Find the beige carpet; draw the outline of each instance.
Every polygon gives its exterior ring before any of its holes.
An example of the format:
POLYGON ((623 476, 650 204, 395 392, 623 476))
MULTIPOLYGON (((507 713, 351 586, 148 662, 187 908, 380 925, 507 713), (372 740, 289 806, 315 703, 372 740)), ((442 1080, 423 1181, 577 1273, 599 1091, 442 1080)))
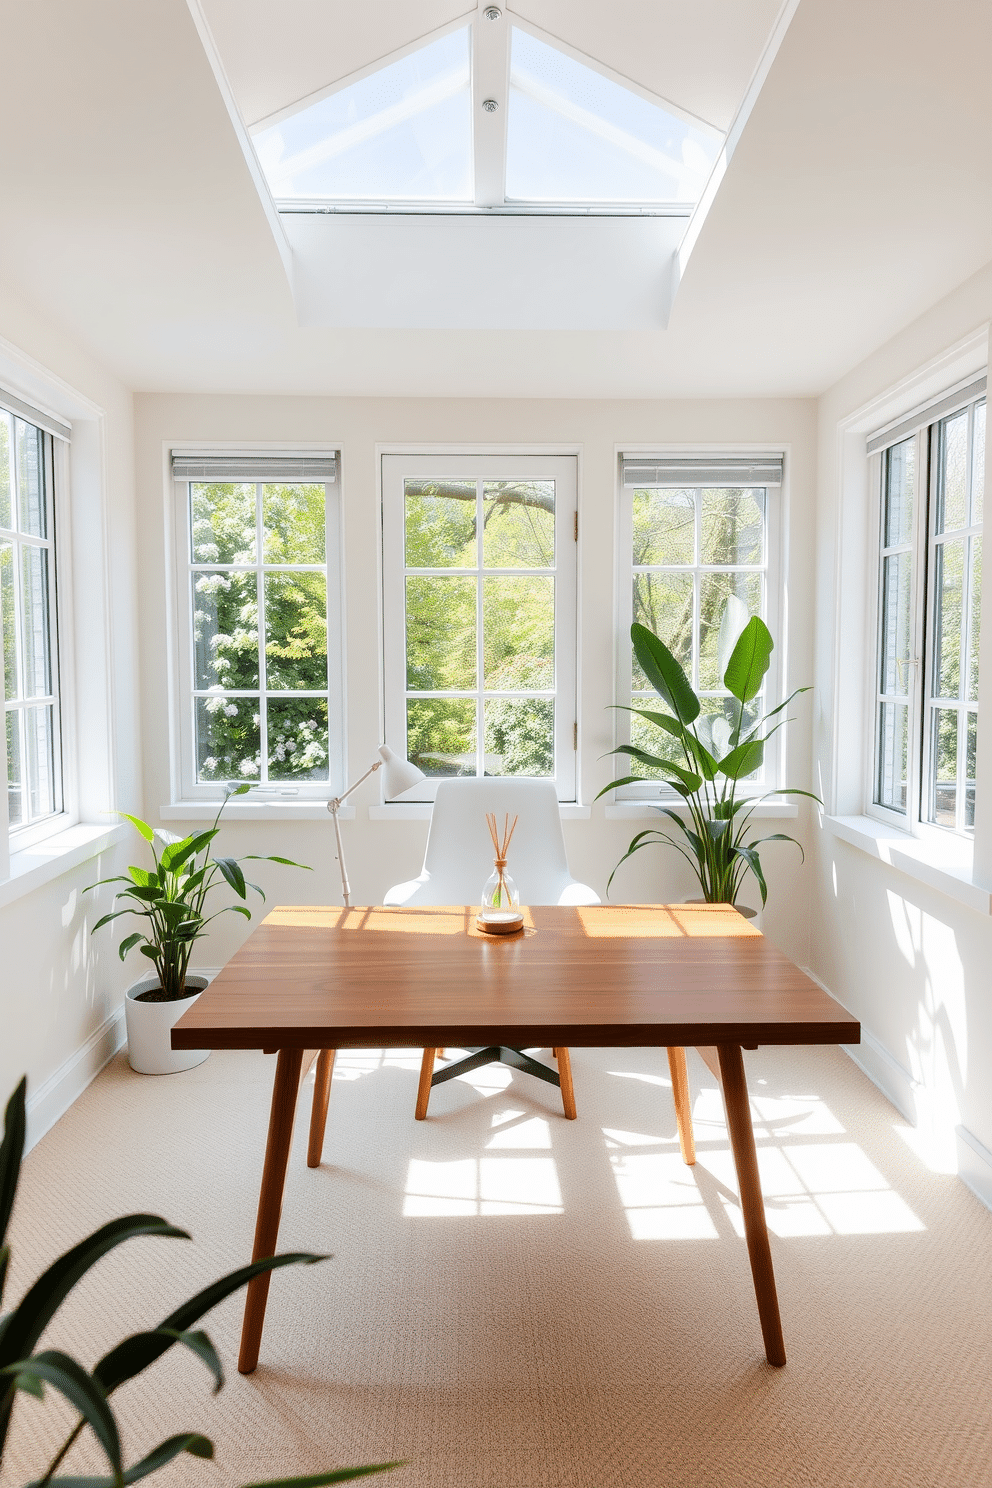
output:
MULTIPOLYGON (((708 1071, 690 1055, 700 1159, 694 1174, 681 1165, 663 1051, 573 1051, 579 1121, 564 1122, 553 1089, 494 1067, 435 1092, 427 1124, 412 1121, 419 1054, 342 1054, 335 1077, 323 1168, 306 1169, 302 1103, 284 1208, 281 1247, 333 1251, 327 1264, 281 1273, 273 1282, 259 1371, 247 1380, 234 1371, 241 1299, 223 1305, 206 1324, 231 1371, 218 1398, 196 1359, 171 1357, 116 1397, 132 1455, 179 1429, 202 1429, 216 1440, 216 1465, 185 1458, 153 1480, 157 1484, 233 1485, 270 1476, 403 1456, 410 1464, 390 1479, 399 1488, 633 1488, 867 1484, 951 1488, 992 1484, 992 1217, 960 1183, 921 1162, 900 1117, 839 1051, 763 1050, 748 1057, 789 1363, 782 1371, 765 1365, 719 1099, 708 1071)), ((50 1336, 88 1361, 126 1332, 153 1323, 185 1295, 245 1258, 249 1250, 274 1061, 259 1054, 215 1054, 199 1069, 177 1077, 136 1077, 119 1057, 27 1159, 13 1230, 15 1264, 8 1305, 39 1267, 99 1223, 124 1211, 153 1210, 191 1229, 195 1242, 135 1242, 100 1263, 50 1336)), ((69 1413, 21 1397, 2 1481, 17 1485, 42 1469, 69 1413)), ((92 1447, 69 1460, 98 1467, 92 1447)))

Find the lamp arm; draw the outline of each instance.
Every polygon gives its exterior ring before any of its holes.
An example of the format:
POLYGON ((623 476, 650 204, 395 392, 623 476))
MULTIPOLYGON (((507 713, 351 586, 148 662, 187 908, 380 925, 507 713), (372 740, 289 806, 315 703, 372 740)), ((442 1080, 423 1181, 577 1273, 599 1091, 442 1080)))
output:
POLYGON ((342 894, 345 908, 350 908, 350 882, 348 877, 340 829, 339 812, 341 805, 353 791, 380 768, 383 762, 380 758, 358 779, 350 785, 338 796, 328 801, 327 808, 332 815, 335 833, 338 859, 342 883, 342 894))

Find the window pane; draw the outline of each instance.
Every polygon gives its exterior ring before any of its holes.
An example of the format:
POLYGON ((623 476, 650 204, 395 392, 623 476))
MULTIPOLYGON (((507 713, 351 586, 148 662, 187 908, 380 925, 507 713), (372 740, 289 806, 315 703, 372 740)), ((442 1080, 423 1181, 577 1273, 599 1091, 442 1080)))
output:
POLYGON ((327 686, 327 643, 326 578, 324 573, 303 571, 294 573, 265 573, 264 578, 267 688, 274 690, 325 690, 327 686))
POLYGON ((956 824, 957 781, 958 713, 954 709, 933 709, 932 713, 931 756, 931 766, 933 777, 930 820, 937 824, 954 828, 956 824))
POLYGON ((764 561, 764 524, 765 490, 739 490, 721 489, 702 491, 702 544, 701 563, 709 565, 757 565, 764 561))
POLYGON ((477 567, 477 552, 475 539, 477 483, 469 480, 421 480, 407 478, 404 483, 405 535, 405 564, 409 568, 477 567))
MULTIPOLYGON (((654 632, 665 644, 680 663, 691 681, 693 601, 693 578, 691 574, 641 574, 634 575, 633 590, 633 619, 654 632)), ((635 656, 632 661, 634 690, 642 690, 648 685, 635 656)))
POLYGON ((500 481, 485 483, 483 489, 483 561, 487 568, 551 568, 555 561, 555 485, 553 481, 529 482, 500 481))
POLYGON ((981 614, 982 554, 982 537, 974 537, 969 542, 970 573, 969 580, 970 614, 968 645, 968 700, 977 701, 978 695, 979 648, 980 640, 981 614))
POLYGON ((24 737, 25 761, 30 814, 34 820, 52 814, 56 811, 55 786, 54 730, 53 707, 46 706, 24 708, 24 737))
POLYGON ((908 706, 901 703, 882 702, 879 711, 878 755, 878 775, 876 783, 876 803, 905 814, 907 808, 908 788, 908 706))
POLYGON ((47 551, 31 546, 22 549, 23 632, 22 636, 24 697, 49 696, 52 691, 50 661, 49 555, 47 551))
POLYGON ((427 699, 409 699, 407 703, 407 755, 427 776, 476 775, 476 702, 469 699, 431 698, 427 699))
POLYGON ((427 691, 465 690, 476 687, 476 580, 469 578, 411 578, 406 579, 406 630, 407 686, 410 690, 427 691))
POLYGON ((718 643, 719 631, 728 597, 733 593, 741 600, 750 615, 761 614, 763 574, 751 572, 728 571, 724 573, 704 573, 700 574, 699 661, 699 689, 704 690, 723 690, 724 682, 719 673, 718 643))
POLYGON ((37 537, 47 537, 47 513, 44 488, 43 435, 40 429, 19 419, 14 419, 16 449, 16 476, 19 499, 19 531, 37 537))
POLYGON ((301 698, 285 699, 267 698, 268 776, 271 781, 326 781, 328 777, 328 706, 326 698, 301 698))
POLYGON ((695 514, 696 494, 694 490, 636 490, 633 494, 633 548, 632 561, 635 566, 690 565, 695 561, 695 514))
POLYGON ((256 561, 256 487, 254 483, 190 483, 190 498, 192 559, 194 563, 248 564, 256 561))
POLYGON ((506 168, 506 197, 519 200, 664 201, 696 203, 720 148, 720 134, 691 125, 553 47, 514 27, 512 33, 506 168))
POLYGON ((8 817, 10 827, 17 825, 23 821, 24 813, 24 797, 22 777, 22 762, 20 736, 20 710, 10 709, 6 714, 8 817))
POLYGON ((196 699, 195 717, 197 781, 257 780, 260 774, 260 719, 258 698, 227 698, 219 696, 196 699))
POLYGON ((485 688, 505 691, 512 690, 549 689, 554 686, 554 579, 550 577, 517 578, 499 577, 483 581, 484 653, 485 688))
POLYGON ((16 612, 14 558, 14 545, 10 542, 0 543, 0 612, 2 616, 4 651, 4 678, 5 696, 8 701, 19 697, 16 634, 16 612))
POLYGON ((934 682, 933 695, 945 698, 955 698, 959 695, 962 627, 962 609, 965 542, 959 539, 946 541, 936 546, 935 557, 934 606, 934 682))
POLYGON ((881 672, 879 690, 886 694, 906 695, 909 690, 909 670, 907 664, 910 656, 911 636, 912 572, 912 555, 906 551, 883 559, 882 572, 881 672))
POLYGON ((974 416, 972 483, 972 514, 971 521, 975 526, 983 521, 983 510, 985 475, 986 403, 976 405, 974 416))
POLYGON ((970 710, 966 716, 967 729, 966 744, 966 768, 964 814, 964 826, 974 828, 975 812, 975 791, 977 744, 977 714, 970 710))
POLYGON ((485 702, 484 773, 491 776, 552 776, 554 772, 554 701, 550 699, 493 699, 485 702))
POLYGON ((912 438, 890 448, 886 453, 885 508, 883 545, 887 547, 902 546, 912 541, 914 513, 916 439, 912 438))
POLYGON ((12 529, 13 524, 12 487, 12 417, 0 410, 0 528, 12 529))
POLYGON ((274 564, 324 563, 325 554, 326 499, 324 484, 293 485, 271 484, 262 487, 263 562, 274 564))
POLYGON ((936 528, 936 532, 955 531, 967 525, 968 502, 967 453, 968 411, 965 410, 942 423, 942 452, 936 528))
POLYGON ((255 134, 254 144, 271 189, 276 198, 323 197, 341 199, 472 200, 472 140, 468 28, 434 41, 255 134))
POLYGON ((200 689, 219 687, 238 690, 256 688, 259 684, 257 587, 255 573, 243 574, 228 572, 194 572, 193 577, 193 608, 195 663, 195 688, 200 689))

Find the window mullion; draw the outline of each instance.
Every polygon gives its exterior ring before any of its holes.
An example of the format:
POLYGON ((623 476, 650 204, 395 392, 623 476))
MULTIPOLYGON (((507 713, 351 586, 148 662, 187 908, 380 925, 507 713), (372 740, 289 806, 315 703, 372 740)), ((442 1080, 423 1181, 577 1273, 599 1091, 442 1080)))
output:
POLYGON ((259 482, 256 486, 256 580, 257 588, 259 699, 259 736, 260 746, 259 769, 259 784, 268 784, 267 688, 266 653, 265 641, 266 631, 265 600, 262 499, 262 486, 259 482))

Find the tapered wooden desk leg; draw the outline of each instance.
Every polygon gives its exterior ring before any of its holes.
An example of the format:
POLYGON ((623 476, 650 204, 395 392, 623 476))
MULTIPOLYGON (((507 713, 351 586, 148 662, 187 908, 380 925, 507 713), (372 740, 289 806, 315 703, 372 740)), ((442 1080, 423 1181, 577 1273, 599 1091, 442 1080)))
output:
POLYGON ((320 1050, 317 1061, 308 1143, 307 1165, 312 1168, 319 1167, 321 1160, 332 1075, 336 1051, 332 1049, 320 1050))
POLYGON ((425 1048, 423 1054, 415 1113, 415 1118, 422 1121, 426 1118, 431 1088, 431 1082, 437 1049, 431 1048, 425 1048))
MULTIPOLYGON (((274 1255, 276 1244, 297 1099, 299 1091, 303 1053, 301 1049, 282 1049, 278 1052, 252 1256, 253 1261, 274 1255)), ((250 1374, 257 1365, 271 1273, 265 1273, 248 1283, 238 1367, 240 1373, 250 1374)))
POLYGON ((667 1051, 677 1122, 678 1134, 683 1161, 688 1165, 693 1165, 696 1159, 695 1152, 691 1105, 685 1049, 681 1047, 669 1047, 667 1051))
POLYGON ((574 1121, 577 1117, 570 1060, 570 1050, 566 1047, 559 1047, 557 1051, 558 1070, 564 1113, 567 1119, 574 1121))
POLYGON ((759 1174, 742 1052, 738 1045, 719 1045, 719 1061, 729 1133, 737 1172, 745 1232, 766 1354, 769 1363, 778 1367, 787 1363, 759 1174))

